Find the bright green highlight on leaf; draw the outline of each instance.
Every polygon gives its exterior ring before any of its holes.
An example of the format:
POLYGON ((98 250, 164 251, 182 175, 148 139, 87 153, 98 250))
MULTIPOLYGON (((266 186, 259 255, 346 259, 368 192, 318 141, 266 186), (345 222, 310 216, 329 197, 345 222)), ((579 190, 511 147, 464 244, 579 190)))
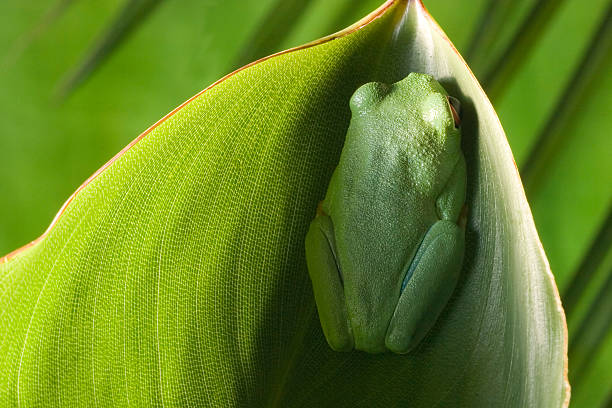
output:
POLYGON ((565 327, 562 309, 502 130, 490 104, 458 54, 418 2, 390 1, 368 18, 338 36, 258 62, 223 79, 160 122, 80 189, 41 241, 0 263, 0 405, 17 406, 128 406, 349 406, 362 405, 559 407, 567 400, 565 327), (349 98, 362 83, 374 81, 393 83, 411 72, 429 73, 463 103, 463 145, 467 166, 467 219, 465 261, 456 290, 426 339, 409 355, 332 352, 321 331, 305 261, 304 237, 338 161, 350 119, 349 98))

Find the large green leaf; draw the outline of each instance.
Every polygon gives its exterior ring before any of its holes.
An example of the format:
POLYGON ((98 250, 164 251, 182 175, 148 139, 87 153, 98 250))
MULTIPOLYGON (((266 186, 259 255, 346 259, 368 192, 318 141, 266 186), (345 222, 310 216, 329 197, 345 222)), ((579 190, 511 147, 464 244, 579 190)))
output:
POLYGON ((6 120, 0 121, 0 151, 7 152, 0 160, 0 254, 4 254, 41 234, 67 197, 90 175, 145 128, 200 89, 222 76, 270 4, 271 0, 182 0, 178 2, 164 1, 123 42, 82 86, 60 103, 54 96, 58 84, 86 55, 96 53, 92 49, 120 12, 125 0, 72 1, 68 0, 0 1, 0 110, 6 120), (56 11, 60 2, 69 3, 62 14, 56 11))
POLYGON ((80 405, 353 406, 521 406, 558 407, 568 403, 565 321, 557 293, 502 128, 484 93, 445 35, 417 1, 391 0, 366 18, 338 34, 257 62, 229 75, 186 102, 139 137, 77 190, 39 241, 6 257, 0 264, 1 293, 0 398, 2 405, 80 405), (347 98, 365 81, 397 81, 413 70, 432 74, 464 103, 464 149, 468 165, 468 219, 466 259, 457 290, 433 330, 415 351, 407 355, 332 352, 322 335, 304 259, 304 235, 339 156, 350 117, 347 98))

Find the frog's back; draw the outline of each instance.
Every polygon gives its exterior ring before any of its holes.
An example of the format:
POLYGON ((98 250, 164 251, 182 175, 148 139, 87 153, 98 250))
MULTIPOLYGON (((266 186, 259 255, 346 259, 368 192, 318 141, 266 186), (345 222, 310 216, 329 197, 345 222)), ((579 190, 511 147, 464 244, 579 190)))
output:
MULTIPOLYGON (((336 242, 338 265, 343 276, 347 301, 358 299, 356 307, 369 305, 370 310, 360 310, 360 320, 364 325, 381 323, 380 316, 391 316, 398 299, 386 296, 389 287, 396 287, 398 296, 401 290, 402 274, 412 259, 425 233, 439 218, 436 202, 454 166, 457 156, 453 149, 448 149, 437 128, 431 126, 427 108, 428 103, 445 103, 446 91, 428 75, 410 74, 406 79, 393 85, 374 83, 367 84, 356 92, 351 101, 353 115, 339 163, 333 175, 322 209, 332 220, 336 242)), ((353 321, 354 330, 370 333, 385 331, 386 327, 360 327, 360 323, 353 321)))
MULTIPOLYGON (((436 164, 437 157, 431 153, 431 149, 418 141, 422 135, 416 126, 410 126, 414 118, 404 117, 396 120, 374 119, 371 123, 376 123, 376 129, 362 129, 360 121, 352 121, 339 164, 333 176, 323 208, 331 217, 340 254, 340 263, 358 273, 369 274, 371 270, 384 265, 390 271, 401 271, 403 267, 412 257, 415 249, 429 227, 437 220, 436 201, 443 186, 437 185, 436 164)), ((386 275, 391 280, 397 280, 395 276, 386 275)))
POLYGON ((374 258, 368 252, 374 251, 389 260, 397 258, 397 262, 405 262, 426 231, 438 218, 436 202, 450 174, 457 156, 454 151, 447 149, 446 142, 437 129, 431 125, 427 109, 430 103, 445 103, 446 91, 429 75, 413 73, 400 82, 390 85, 375 83, 366 84, 356 92, 351 101, 353 115, 339 163, 332 178, 324 205, 329 212, 339 237, 381 237, 377 241, 353 239, 349 243, 337 245, 365 245, 370 251, 362 251, 358 248, 351 248, 350 252, 365 253, 369 260, 374 258), (398 248, 394 243, 403 243, 406 248, 398 248))

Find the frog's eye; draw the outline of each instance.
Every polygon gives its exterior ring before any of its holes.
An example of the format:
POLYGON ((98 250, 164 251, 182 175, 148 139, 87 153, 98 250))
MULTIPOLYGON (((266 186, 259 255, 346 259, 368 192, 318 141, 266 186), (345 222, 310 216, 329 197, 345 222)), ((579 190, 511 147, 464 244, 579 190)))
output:
POLYGON ((461 105, 459 100, 451 96, 447 96, 447 98, 451 112, 453 116, 455 127, 455 128, 459 128, 461 123, 460 115, 461 113, 461 105))

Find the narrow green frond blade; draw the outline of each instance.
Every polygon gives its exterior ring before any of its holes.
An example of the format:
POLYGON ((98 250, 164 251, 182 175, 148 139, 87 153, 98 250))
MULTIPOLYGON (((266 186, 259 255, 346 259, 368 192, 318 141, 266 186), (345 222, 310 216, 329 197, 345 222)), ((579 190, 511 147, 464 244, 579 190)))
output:
POLYGON ((469 45, 464 54, 465 59, 468 61, 473 72, 479 77, 485 67, 491 59, 491 50, 497 48, 495 45, 508 22, 519 9, 518 4, 521 2, 514 0, 489 0, 484 8, 483 12, 475 26, 469 45))
POLYGON ((311 0, 311 4, 300 17, 295 26, 282 41, 281 47, 287 49, 310 41, 313 39, 339 31, 349 25, 380 5, 381 0, 363 0, 356 2, 353 0, 335 0, 330 2, 329 0, 311 0))
MULTIPOLYGON (((601 406, 603 408, 612 408, 612 384, 609 388, 609 391, 607 396, 604 402, 601 406)), ((612 355, 610 355, 611 358, 608 359, 608 361, 612 361, 612 357, 612 355)))
POLYGON ((0 69, 3 69, 15 63, 27 48, 49 28, 54 23, 65 13, 74 0, 56 0, 56 3, 44 14, 40 20, 35 23, 33 27, 29 29, 26 33, 19 37, 10 47, 0 62, 0 69))
POLYGON ((494 101, 500 98, 520 66, 526 61, 529 54, 536 44, 542 32, 544 32, 548 25, 554 18, 554 16, 564 2, 564 0, 537 0, 534 5, 528 16, 517 31, 510 43, 501 55, 491 66, 491 67, 483 76, 482 82, 488 96, 494 101))
POLYGON ((572 379, 576 382, 580 379, 586 370, 588 365, 592 363, 593 357, 596 353, 598 348, 602 343, 606 335, 611 331, 612 325, 612 290, 612 268, 607 271, 607 279, 601 287, 598 294, 581 325, 578 329, 574 331, 570 339, 568 352, 572 362, 572 379))
POLYGON ((263 19, 260 25, 256 31, 245 45, 233 65, 234 69, 270 54, 279 51, 278 47, 294 27, 297 21, 312 2, 311 0, 277 0, 268 13, 263 19))
POLYGON ((532 9, 533 0, 488 0, 480 9, 480 15, 473 27, 468 44, 463 55, 477 78, 481 78, 501 56, 512 41, 517 35, 518 31, 524 24, 532 9))
POLYGON ((569 355, 571 365, 570 376, 573 388, 573 393, 577 397, 571 404, 577 408, 598 407, 605 403, 606 394, 612 387, 612 376, 610 372, 610 361, 612 361, 612 299, 612 269, 608 269, 607 274, 607 280, 600 288, 600 292, 590 308, 581 326, 574 331, 570 340, 569 355))
POLYGON ((124 5, 119 13, 92 47, 79 63, 62 81, 58 86, 56 93, 58 98, 62 99, 66 97, 90 77, 97 68, 109 57, 111 53, 127 39, 130 33, 140 25, 161 2, 161 0, 126 0, 124 5))
POLYGON ((606 338, 593 357, 592 362, 587 372, 582 372, 580 380, 575 387, 572 383, 572 408, 607 408, 611 407, 612 399, 612 376, 610 373, 610 361, 612 361, 612 330, 609 330, 606 338))
POLYGON ((566 289, 608 214, 612 197, 612 163, 609 159, 612 148, 612 140, 606 131, 612 124, 609 101, 612 88, 612 57, 610 53, 581 74, 590 79, 573 93, 564 95, 567 86, 571 81, 587 50, 591 41, 610 5, 610 1, 606 0, 586 7, 581 3, 568 4, 559 17, 563 24, 551 28, 556 32, 545 39, 546 51, 539 49, 535 64, 540 65, 539 75, 532 67, 524 67, 520 75, 520 84, 514 83, 512 91, 499 107, 514 117, 507 121, 517 139, 524 139, 517 142, 517 156, 525 157, 536 137, 545 128, 548 121, 564 122, 563 127, 555 130, 553 154, 546 157, 546 164, 532 181, 524 179, 530 203, 539 233, 555 274, 555 278, 562 292, 566 289), (572 18, 589 28, 583 31, 573 44, 567 37, 578 37, 579 33, 567 32, 561 40, 558 33, 573 22, 572 18), (566 50, 573 49, 566 56, 553 63, 556 50, 550 48, 556 44, 567 44, 566 50), (575 107, 565 111, 564 103, 575 107), (539 112, 541 118, 537 118, 531 111, 539 112), (533 132, 533 137, 527 136, 527 132, 533 132), (510 102, 516 108, 509 108, 510 102), (523 92, 522 101, 519 95, 523 92))
POLYGON ((579 267, 574 274, 572 279, 563 293, 562 300, 567 317, 569 322, 573 319, 573 315, 577 305, 587 297, 585 293, 588 287, 596 278, 596 273, 601 266, 606 265, 605 259, 612 254, 612 205, 599 231, 596 235, 590 247, 586 253, 579 267))
POLYGON ((555 154, 560 148, 568 134, 565 130, 574 119, 575 115, 579 114, 582 103, 589 96, 589 92, 599 87, 597 76, 609 74, 606 68, 612 54, 612 2, 608 9, 596 31, 593 35, 589 45, 580 63, 575 70, 570 81, 563 92, 544 127, 536 138, 532 148, 521 168, 521 174, 528 194, 537 189, 541 179, 545 177, 546 173, 555 154))
POLYGON ((567 337, 563 310, 502 127, 486 95, 450 41, 418 0, 389 0, 373 13, 336 35, 260 60, 223 78, 180 106, 136 139, 73 194, 42 238, 0 260, 0 405, 13 406, 142 406, 423 407, 560 407, 569 404, 567 373, 567 337), (332 352, 322 334, 304 258, 304 236, 336 166, 350 118, 349 98, 361 84, 371 81, 395 82, 413 71, 430 73, 462 102, 464 150, 468 169, 466 257, 457 289, 435 326, 415 351, 405 355, 332 352))

